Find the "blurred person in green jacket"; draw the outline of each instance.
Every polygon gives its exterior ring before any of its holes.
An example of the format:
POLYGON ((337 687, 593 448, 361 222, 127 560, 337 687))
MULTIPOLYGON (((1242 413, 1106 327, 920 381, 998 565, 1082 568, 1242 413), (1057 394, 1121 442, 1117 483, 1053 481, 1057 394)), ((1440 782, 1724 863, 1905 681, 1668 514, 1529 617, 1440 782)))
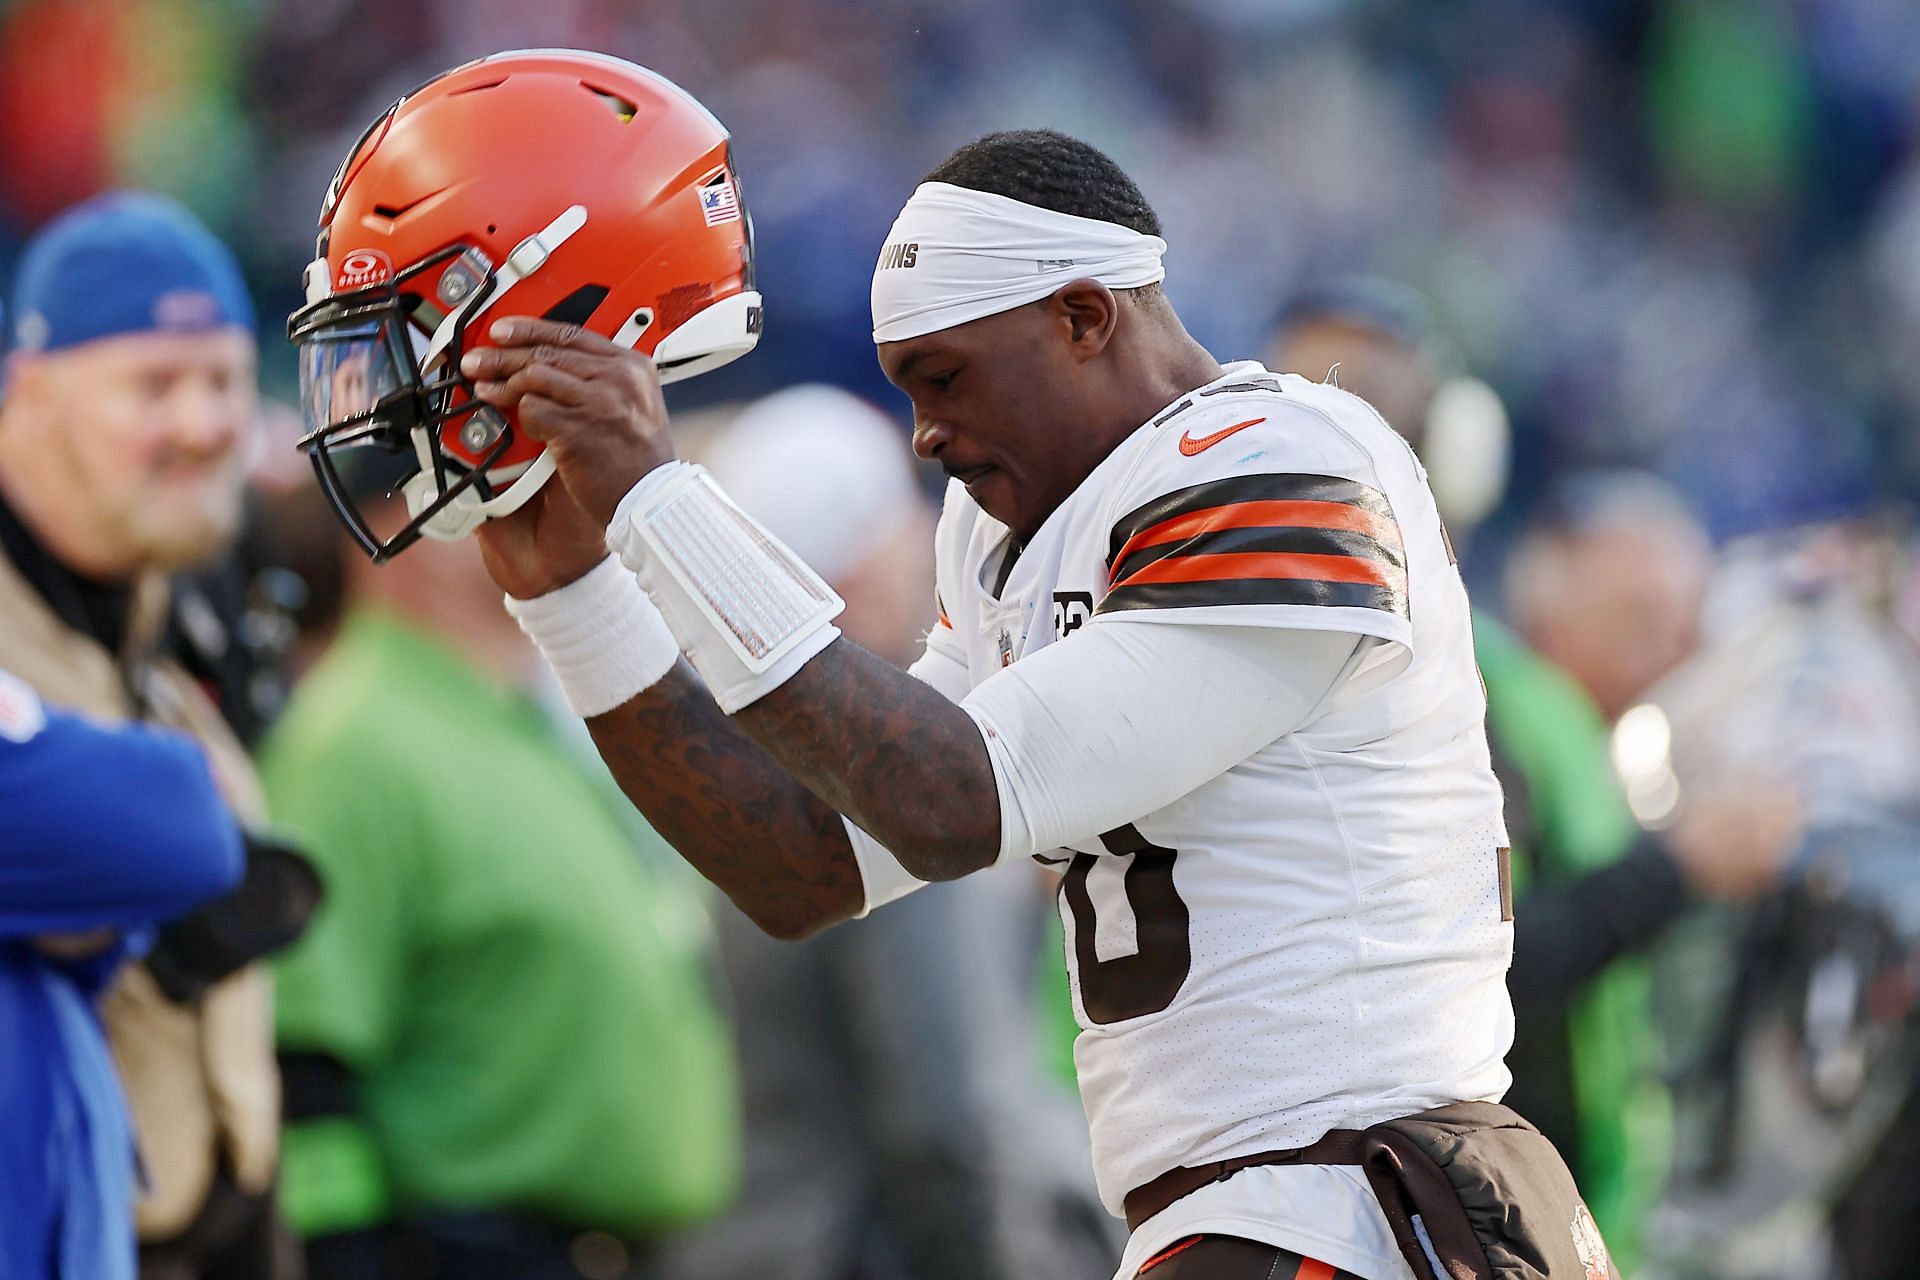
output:
POLYGON ((359 554, 344 556, 346 612, 334 644, 303 681, 263 751, 262 768, 275 820, 303 838, 325 881, 326 899, 307 938, 278 965, 277 1029, 288 1086, 284 1202, 317 1277, 634 1278, 656 1274, 651 1256, 662 1235, 724 1207, 737 1182, 737 1097, 730 1039, 709 985, 710 922, 689 877, 529 693, 540 667, 468 542, 429 542, 377 571, 359 554))
MULTIPOLYGON (((1726 793, 1693 797, 1682 820, 1661 834, 1641 830, 1616 780, 1608 753, 1612 719, 1687 652, 1712 559, 1711 545, 1677 500, 1664 508, 1662 573, 1601 575, 1599 566, 1558 566, 1557 556, 1588 554, 1577 503, 1548 503, 1567 515, 1537 525, 1515 557, 1530 556, 1519 611, 1565 651, 1595 658, 1575 674, 1562 669, 1481 608, 1474 612, 1474 644, 1488 699, 1488 737, 1506 799, 1517 902, 1514 959, 1508 978, 1517 1021, 1507 1101, 1549 1135, 1567 1159, 1623 1273, 1635 1263, 1640 1224, 1662 1188, 1671 1129, 1640 951, 1655 941, 1698 895, 1739 896, 1759 890, 1784 854, 1788 820, 1777 806, 1726 793), (1612 641, 1580 646, 1579 636, 1612 641)), ((1497 395, 1475 378, 1446 375, 1419 298, 1381 281, 1347 280, 1303 294, 1284 311, 1267 358, 1270 367, 1333 380, 1373 404, 1419 453, 1451 534, 1461 540, 1497 505, 1505 488, 1509 428, 1497 395)))

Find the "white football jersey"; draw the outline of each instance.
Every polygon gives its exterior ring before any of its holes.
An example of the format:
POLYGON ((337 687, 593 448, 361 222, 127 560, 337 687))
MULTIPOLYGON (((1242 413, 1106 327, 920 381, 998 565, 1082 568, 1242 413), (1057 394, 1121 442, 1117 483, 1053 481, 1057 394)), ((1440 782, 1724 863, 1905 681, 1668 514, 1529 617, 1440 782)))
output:
POLYGON ((1505 1092, 1512 1017, 1504 980, 1511 949, 1500 792, 1490 767, 1464 589, 1419 462, 1367 404, 1343 391, 1243 362, 1178 401, 1127 438, 1049 518, 1008 568, 1009 532, 951 484, 936 541, 941 614, 928 648, 963 664, 972 685, 1080 628, 1143 622, 1336 630, 1373 638, 1303 725, 1175 801, 1084 844, 1041 857, 1064 871, 1060 899, 1079 1035, 1075 1054, 1102 1199, 1117 1214, 1128 1191, 1173 1168, 1310 1143, 1332 1127, 1357 1127, 1460 1100, 1495 1100, 1505 1092))

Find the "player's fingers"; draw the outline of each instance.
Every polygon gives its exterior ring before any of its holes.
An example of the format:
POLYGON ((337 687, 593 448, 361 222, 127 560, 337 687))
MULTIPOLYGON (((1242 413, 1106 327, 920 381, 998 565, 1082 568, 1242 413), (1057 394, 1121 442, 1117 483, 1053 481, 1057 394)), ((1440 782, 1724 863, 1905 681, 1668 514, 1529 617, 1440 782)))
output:
POLYGON ((488 330, 490 340, 504 348, 543 347, 568 350, 587 355, 609 356, 622 350, 606 338, 580 325, 526 316, 505 317, 494 322, 488 330))
POLYGON ((648 361, 636 354, 583 384, 584 401, 611 419, 626 419, 638 413, 642 417, 665 416, 658 381, 648 361))
POLYGON ((571 347, 540 344, 513 348, 484 347, 466 352, 461 359, 460 370, 469 380, 494 382, 503 381, 530 367, 545 366, 562 370, 576 377, 605 377, 618 367, 619 349, 610 347, 607 353, 590 352, 571 347))
POLYGON ((544 442, 551 440, 572 416, 573 407, 537 393, 524 396, 518 403, 519 424, 533 440, 544 442))
POLYGON ((577 407, 587 402, 591 384, 566 370, 552 365, 537 363, 526 365, 503 380, 488 380, 475 383, 475 395, 489 403, 503 407, 510 406, 530 395, 538 395, 570 407, 577 407))

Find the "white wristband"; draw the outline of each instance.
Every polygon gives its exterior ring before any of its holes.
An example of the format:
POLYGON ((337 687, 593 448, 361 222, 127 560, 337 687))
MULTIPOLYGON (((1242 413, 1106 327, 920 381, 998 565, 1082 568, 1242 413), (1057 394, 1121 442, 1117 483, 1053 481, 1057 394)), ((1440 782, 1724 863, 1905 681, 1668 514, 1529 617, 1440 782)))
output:
POLYGON ((554 672, 571 709, 584 720, 610 711, 659 681, 679 658, 679 647, 666 621, 619 559, 610 556, 577 581, 527 601, 506 597, 507 610, 541 651, 554 672))
POLYGON ((729 715, 779 687, 840 634, 831 621, 845 606, 832 588, 773 535, 729 499, 702 467, 673 460, 640 479, 621 501, 607 532, 607 545, 634 573, 723 710, 729 715))

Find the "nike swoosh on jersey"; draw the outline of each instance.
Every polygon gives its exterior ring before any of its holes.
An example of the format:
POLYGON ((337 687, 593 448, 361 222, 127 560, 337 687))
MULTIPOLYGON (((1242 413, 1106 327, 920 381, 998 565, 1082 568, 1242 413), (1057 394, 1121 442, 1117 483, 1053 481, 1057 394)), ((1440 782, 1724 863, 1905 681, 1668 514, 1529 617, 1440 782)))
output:
POLYGON ((1178 443, 1179 451, 1186 456, 1195 456, 1215 444, 1237 432, 1266 421, 1265 416, 1240 422, 1198 438, 1193 437, 1184 431, 1178 443))

